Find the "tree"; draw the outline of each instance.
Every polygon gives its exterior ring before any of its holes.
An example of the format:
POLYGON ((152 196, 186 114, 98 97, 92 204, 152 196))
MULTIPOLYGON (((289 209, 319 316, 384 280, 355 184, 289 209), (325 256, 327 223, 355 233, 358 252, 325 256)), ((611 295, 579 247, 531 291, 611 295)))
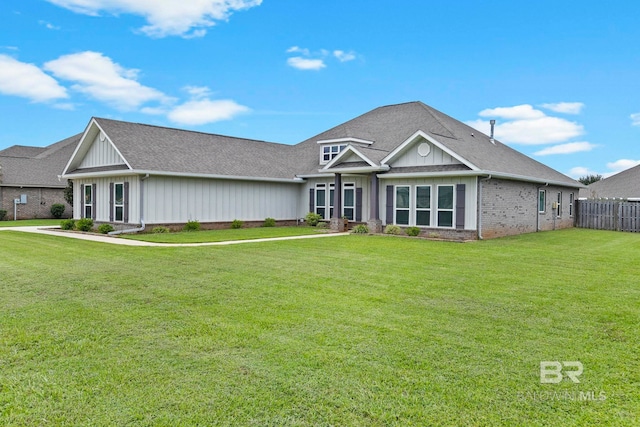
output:
POLYGON ((64 190, 64 198, 69 205, 73 206, 73 182, 69 179, 68 182, 67 186, 64 190))
POLYGON ((578 181, 584 185, 588 185, 601 180, 603 179, 602 175, 598 174, 591 174, 579 178, 578 181))

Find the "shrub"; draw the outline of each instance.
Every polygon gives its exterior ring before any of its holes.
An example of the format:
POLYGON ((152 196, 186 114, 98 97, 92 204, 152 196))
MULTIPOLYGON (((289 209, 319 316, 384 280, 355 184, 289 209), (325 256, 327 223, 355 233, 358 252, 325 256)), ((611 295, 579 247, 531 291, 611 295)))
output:
POLYGON ((53 217, 57 219, 61 218, 65 210, 65 206, 66 205, 57 203, 52 205, 50 211, 53 217))
POLYGON ((401 228, 399 226, 390 224, 385 227, 384 232, 385 234, 398 235, 402 234, 403 233, 401 228))
POLYGON ((352 233, 357 234, 368 234, 369 232, 369 230, 367 226, 363 224, 359 224, 354 227, 353 228, 351 231, 352 233))
POLYGON ((414 236, 414 237, 419 235, 421 230, 420 229, 419 227, 409 227, 405 229, 406 234, 410 236, 414 236))
POLYGON ((4 220, 7 214, 7 211, 5 210, 0 210, 0 221, 4 220))
POLYGON ((94 223, 92 219, 88 218, 84 218, 77 221, 76 220, 75 226, 76 230, 87 232, 92 230, 93 228, 94 223))
POLYGON ((61 229, 64 230, 73 230, 75 227, 75 220, 71 219, 68 219, 61 221, 61 229))
POLYGON ((318 224, 322 218, 322 216, 318 214, 313 212, 309 212, 305 217, 305 219, 306 223, 310 226, 314 226, 318 225, 318 224))
POLYGON ((114 231, 114 227, 110 224, 101 224, 98 228, 98 232, 99 232, 102 234, 107 234, 112 231, 114 231))
POLYGON ((244 224, 243 221, 235 219, 235 220, 232 221, 231 226, 232 229, 240 229, 242 228, 244 224))
POLYGON ((170 232, 169 228, 162 226, 157 226, 152 229, 152 233, 157 234, 168 233, 170 232))
POLYGON ((196 220, 190 220, 184 225, 183 230, 188 232, 195 231, 199 231, 201 227, 201 224, 196 220))
POLYGON ((263 227, 274 227, 276 224, 276 220, 273 218, 267 217, 264 222, 263 227))

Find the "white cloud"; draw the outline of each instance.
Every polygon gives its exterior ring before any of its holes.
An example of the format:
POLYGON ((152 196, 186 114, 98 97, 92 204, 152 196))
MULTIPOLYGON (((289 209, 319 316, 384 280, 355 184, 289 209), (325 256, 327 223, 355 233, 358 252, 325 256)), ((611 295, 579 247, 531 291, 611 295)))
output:
POLYGON ((309 49, 303 48, 301 48, 297 46, 293 46, 286 50, 287 53, 300 53, 306 56, 308 56, 311 54, 310 53, 309 49))
POLYGON ((46 21, 41 20, 40 19, 39 24, 45 27, 50 30, 59 30, 62 28, 58 26, 56 26, 46 21))
POLYGON ((59 99, 68 98, 67 90, 62 86, 53 78, 45 73, 35 65, 21 62, 7 55, 0 54, 0 93, 27 98, 35 102, 45 102, 59 99))
POLYGON ((345 52, 341 50, 335 50, 334 49, 333 54, 340 62, 347 62, 355 59, 356 55, 352 52, 345 52))
POLYGON ((322 59, 313 59, 296 56, 297 57, 292 57, 287 60, 288 65, 300 70, 319 70, 326 67, 326 65, 322 59))
POLYGON ((578 166, 580 167, 574 167, 566 174, 572 178, 577 179, 584 176, 591 175, 599 175, 599 173, 589 169, 589 168, 578 166))
POLYGON ((570 154, 580 152, 585 152, 590 151, 597 146, 596 145, 588 142, 573 142, 569 143, 563 144, 548 147, 534 153, 534 155, 542 156, 546 155, 563 154, 570 154))
POLYGON ((630 117, 632 121, 632 125, 635 126, 640 126, 640 113, 633 113, 635 114, 631 114, 630 117))
POLYGON ((234 11, 244 10, 261 5, 262 0, 183 0, 179 1, 171 0, 46 0, 54 4, 78 13, 95 16, 105 13, 116 15, 121 13, 141 16, 145 18, 148 24, 140 29, 148 36, 161 37, 176 35, 187 37, 200 37, 206 34, 206 29, 215 25, 217 21, 226 21, 234 11))
POLYGON ((112 105, 121 110, 133 110, 145 103, 153 101, 166 103, 172 100, 158 90, 140 84, 136 79, 138 75, 138 70, 124 68, 99 52, 86 51, 79 53, 62 56, 45 64, 45 69, 53 73, 56 77, 74 82, 71 88, 95 99, 112 105))
POLYGON ((486 109, 480 112, 478 116, 485 117, 497 117, 512 120, 527 120, 545 117, 545 115, 542 111, 534 109, 530 104, 521 105, 510 107, 501 107, 490 109, 486 109))
MULTIPOLYGON (((503 142, 530 145, 538 145, 565 142, 584 133, 583 125, 561 118, 548 116, 543 112, 527 104, 510 107, 501 107, 483 110, 478 114, 482 117, 495 117, 505 119, 503 122, 497 121, 494 134, 497 139, 503 142)), ((467 121, 468 125, 486 134, 490 133, 490 126, 488 120, 467 121)))
POLYGON ((542 104, 541 107, 558 113, 571 114, 580 114, 583 108, 584 108, 584 104, 579 102, 561 102, 559 103, 550 103, 542 104))
POLYGON ((207 97, 211 95, 211 91, 208 87, 204 86, 185 86, 183 89, 194 99, 202 99, 207 97))
POLYGON ((178 106, 168 113, 168 118, 174 122, 183 125, 201 125, 218 121, 233 119, 237 114, 245 113, 251 111, 248 107, 241 105, 232 100, 214 100, 204 99, 202 100, 192 100, 178 106))
POLYGON ((617 173, 630 168, 636 166, 640 164, 640 160, 622 159, 612 162, 606 164, 607 168, 611 170, 611 174, 617 173))

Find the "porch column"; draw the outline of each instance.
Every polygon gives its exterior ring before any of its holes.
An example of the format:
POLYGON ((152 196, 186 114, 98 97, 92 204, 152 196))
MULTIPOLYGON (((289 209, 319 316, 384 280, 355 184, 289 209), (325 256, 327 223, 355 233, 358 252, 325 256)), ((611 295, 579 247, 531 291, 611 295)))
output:
POLYGON ((341 219, 342 205, 342 183, 341 174, 337 173, 336 172, 334 180, 334 185, 333 214, 331 220, 331 230, 335 231, 342 232, 346 230, 346 226, 345 222, 341 219))
POLYGON ((382 233, 382 222, 379 216, 379 180, 375 172, 371 174, 370 181, 370 217, 367 223, 368 228, 371 233, 382 233))

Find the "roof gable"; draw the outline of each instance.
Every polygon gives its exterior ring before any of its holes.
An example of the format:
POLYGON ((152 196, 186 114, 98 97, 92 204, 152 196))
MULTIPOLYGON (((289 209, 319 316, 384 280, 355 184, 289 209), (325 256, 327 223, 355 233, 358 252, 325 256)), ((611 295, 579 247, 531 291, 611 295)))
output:
POLYGON ((382 164, 388 164, 397 167, 422 166, 444 165, 455 164, 463 164, 473 170, 478 170, 477 167, 441 143, 433 137, 420 130, 419 130, 397 147, 382 160, 382 164))

